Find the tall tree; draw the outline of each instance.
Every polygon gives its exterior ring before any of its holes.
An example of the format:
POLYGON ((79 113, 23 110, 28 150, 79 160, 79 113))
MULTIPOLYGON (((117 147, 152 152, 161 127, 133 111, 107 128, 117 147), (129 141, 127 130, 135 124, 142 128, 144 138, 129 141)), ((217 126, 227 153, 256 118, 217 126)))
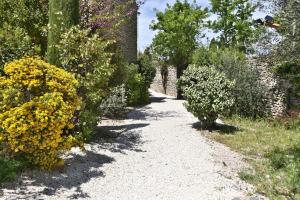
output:
POLYGON ((47 58, 49 63, 59 66, 60 66, 59 59, 59 54, 56 46, 59 42, 61 40, 61 36, 64 32, 65 30, 70 28, 73 26, 77 25, 79 22, 80 17, 79 12, 79 0, 49 0, 49 22, 48 43, 47 58))
MULTIPOLYGON (((177 68, 177 76, 179 79, 190 62, 192 53, 196 48, 198 44, 197 39, 201 32, 201 29, 204 25, 204 20, 208 15, 207 9, 203 9, 195 4, 196 3, 191 4, 186 0, 183 2, 176 0, 175 4, 172 6, 168 4, 166 10, 163 12, 157 12, 156 16, 157 18, 157 22, 154 22, 151 26, 152 29, 158 31, 158 33, 155 37, 152 44, 153 51, 157 54, 160 59, 165 61, 169 64, 177 68)), ((178 98, 181 98, 181 93, 182 92, 178 91, 178 98)))
POLYGON ((235 46, 241 50, 245 51, 247 46, 255 36, 256 30, 253 26, 253 21, 252 17, 254 12, 255 12, 256 6, 252 5, 249 0, 210 0, 212 8, 211 9, 212 14, 217 14, 218 18, 210 23, 211 27, 215 32, 220 34, 219 39, 219 43, 223 46, 227 47, 231 46, 235 46))

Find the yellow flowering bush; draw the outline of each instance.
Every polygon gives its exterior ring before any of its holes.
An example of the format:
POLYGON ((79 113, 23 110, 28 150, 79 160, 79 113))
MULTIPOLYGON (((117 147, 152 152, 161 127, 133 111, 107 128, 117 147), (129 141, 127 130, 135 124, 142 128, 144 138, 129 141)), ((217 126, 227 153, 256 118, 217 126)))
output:
POLYGON ((73 134, 74 122, 74 114, 80 107, 81 102, 77 94, 76 88, 78 83, 72 74, 49 64, 38 58, 25 58, 5 65, 4 70, 5 76, 0 78, 0 142, 5 144, 6 151, 13 155, 25 155, 31 163, 45 169, 51 169, 61 162, 58 155, 76 145, 80 144, 73 134))

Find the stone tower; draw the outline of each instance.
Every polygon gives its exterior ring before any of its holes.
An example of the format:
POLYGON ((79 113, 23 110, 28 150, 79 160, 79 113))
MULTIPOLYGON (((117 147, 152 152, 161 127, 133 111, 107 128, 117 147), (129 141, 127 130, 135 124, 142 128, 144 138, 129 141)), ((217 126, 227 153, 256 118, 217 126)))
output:
MULTIPOLYGON (((121 49, 123 52, 125 59, 130 63, 136 63, 137 61, 137 38, 138 34, 137 27, 137 19, 138 15, 137 8, 137 4, 134 0, 126 9, 126 13, 130 13, 130 14, 120 28, 118 35, 119 40, 121 49)), ((128 3, 128 1, 133 1, 131 0, 119 0, 120 3, 128 3)))

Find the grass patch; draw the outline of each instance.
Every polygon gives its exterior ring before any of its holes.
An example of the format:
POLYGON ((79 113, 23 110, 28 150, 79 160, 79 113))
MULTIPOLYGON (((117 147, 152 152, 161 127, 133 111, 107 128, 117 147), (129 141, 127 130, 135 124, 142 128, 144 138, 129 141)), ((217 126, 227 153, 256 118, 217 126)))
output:
POLYGON ((258 192, 267 196, 271 199, 285 199, 300 200, 300 120, 292 119, 282 121, 282 120, 254 120, 239 118, 234 118, 225 120, 227 124, 237 127, 236 131, 229 133, 218 130, 208 135, 208 137, 225 144, 235 150, 247 156, 251 165, 255 168, 255 173, 246 171, 239 174, 241 178, 255 185, 256 185, 258 192))
POLYGON ((21 161, 7 159, 0 156, 0 184, 1 184, 8 181, 14 180, 20 172, 24 169, 26 165, 25 162, 21 161))

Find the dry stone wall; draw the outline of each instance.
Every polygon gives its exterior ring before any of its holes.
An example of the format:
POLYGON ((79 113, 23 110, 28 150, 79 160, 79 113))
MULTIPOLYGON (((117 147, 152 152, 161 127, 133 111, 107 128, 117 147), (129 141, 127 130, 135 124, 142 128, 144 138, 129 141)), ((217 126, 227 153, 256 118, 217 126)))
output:
POLYGON ((260 76, 261 84, 267 88, 266 95, 266 112, 268 112, 273 116, 277 117, 278 116, 282 116, 286 114, 287 114, 288 108, 290 103, 289 100, 289 91, 291 86, 289 82, 287 80, 283 79, 276 75, 272 72, 272 66, 271 66, 267 63, 255 60, 251 60, 251 64, 257 66, 260 76))
POLYGON ((169 95, 170 96, 176 97, 177 95, 177 89, 176 85, 177 79, 177 71, 175 67, 171 67, 171 66, 163 68, 160 66, 158 66, 156 70, 157 72, 155 77, 151 86, 151 89, 157 92, 158 92, 169 95))

